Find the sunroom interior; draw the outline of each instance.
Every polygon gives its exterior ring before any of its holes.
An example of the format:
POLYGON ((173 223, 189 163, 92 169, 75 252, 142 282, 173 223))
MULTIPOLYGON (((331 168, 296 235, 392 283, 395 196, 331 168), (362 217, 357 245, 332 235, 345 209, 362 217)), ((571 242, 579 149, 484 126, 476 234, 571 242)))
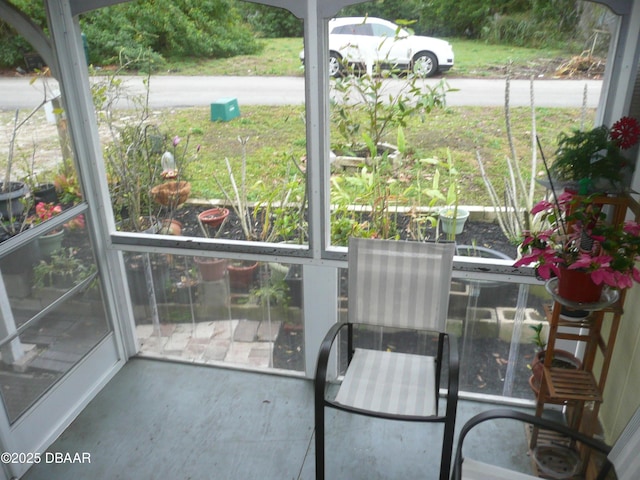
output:
MULTIPOLYGON (((119 0, 44 0, 48 29, 46 34, 9 0, 0 0, 0 18, 20 32, 50 69, 52 78, 35 78, 49 101, 53 90, 60 93, 59 107, 51 113, 58 134, 61 114, 65 120, 64 134, 69 141, 60 156, 79 183, 82 199, 51 218, 0 243, 1 390, 0 443, 3 452, 31 455, 2 458, 2 478, 52 479, 59 478, 314 478, 313 383, 318 349, 327 330, 346 315, 347 249, 332 242, 331 229, 328 46, 327 21, 354 0, 292 2, 288 0, 265 0, 258 3, 288 10, 303 21, 305 58, 303 123, 305 168, 301 177, 307 206, 305 239, 298 244, 216 238, 216 229, 196 222, 197 235, 120 228, 105 168, 104 131, 96 112, 78 16, 123 2, 119 0), (42 238, 64 228, 68 277, 34 285, 42 238), (258 265, 249 290, 228 272, 206 282, 198 264, 222 260, 226 267, 239 260, 258 265), (278 294, 270 280, 277 274, 285 278, 289 296, 285 302, 271 301, 278 294)), ((530 269, 514 269, 512 253, 469 256, 465 246, 455 256, 447 329, 458 335, 461 360, 458 426, 476 413, 501 404, 532 413, 536 404, 528 383, 532 348, 529 328, 542 322, 552 297, 530 269)), ((328 417, 327 478, 438 478, 440 434, 423 424, 392 424, 364 418, 344 419, 340 411, 328 417)), ((604 0, 612 15, 609 54, 593 124, 609 124, 625 115, 640 118, 640 86, 638 60, 640 49, 640 1, 604 0)), ((635 321, 640 299, 635 286, 628 292, 597 423, 599 436, 612 445, 640 403, 635 394, 640 386, 640 326, 635 321)), ((521 426, 499 424, 472 441, 469 448, 508 467, 531 473, 527 436, 521 426)), ((640 191, 640 174, 636 168, 630 188, 640 191)), ((223 207, 224 202, 207 201, 201 209, 223 207)), ((561 418, 563 410, 552 408, 548 414, 561 418)), ((397 338, 384 338, 392 349, 397 338)), ((576 344, 565 347, 580 353, 576 344)))

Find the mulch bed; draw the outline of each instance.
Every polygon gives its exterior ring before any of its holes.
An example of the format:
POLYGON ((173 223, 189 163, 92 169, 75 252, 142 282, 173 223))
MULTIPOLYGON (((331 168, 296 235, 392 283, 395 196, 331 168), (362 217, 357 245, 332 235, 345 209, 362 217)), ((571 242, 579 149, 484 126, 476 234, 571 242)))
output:
MULTIPOLYGON (((516 257, 516 246, 508 241, 497 223, 492 223, 480 221, 467 221, 464 228, 463 232, 456 237, 456 242, 460 245, 470 245, 493 249, 505 254, 512 258, 516 257)), ((199 206, 191 204, 185 204, 176 211, 174 218, 182 224, 182 234, 186 236, 204 237, 197 221, 197 214, 211 207, 208 206, 199 206)), ((237 216, 231 208, 230 214, 217 238, 241 240, 245 239, 237 216)), ((406 227, 409 221, 406 216, 398 215, 398 222, 401 239, 410 239, 406 227)), ((430 238, 435 240, 435 230, 430 229, 430 238)), ((260 231, 261 225, 256 221, 256 231, 260 231)), ((439 238, 444 239, 441 233, 439 238)))

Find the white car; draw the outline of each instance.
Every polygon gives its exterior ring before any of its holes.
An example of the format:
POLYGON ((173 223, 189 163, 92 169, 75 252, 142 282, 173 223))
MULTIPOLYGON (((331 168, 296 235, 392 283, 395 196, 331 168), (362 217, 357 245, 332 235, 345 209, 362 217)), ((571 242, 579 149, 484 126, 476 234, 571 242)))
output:
POLYGON ((371 73, 374 63, 410 71, 425 78, 449 70, 454 65, 454 54, 451 44, 446 41, 436 38, 414 35, 407 30, 387 20, 371 17, 344 17, 329 20, 329 74, 334 77, 339 76, 343 71, 346 63, 353 66, 364 68, 371 73))

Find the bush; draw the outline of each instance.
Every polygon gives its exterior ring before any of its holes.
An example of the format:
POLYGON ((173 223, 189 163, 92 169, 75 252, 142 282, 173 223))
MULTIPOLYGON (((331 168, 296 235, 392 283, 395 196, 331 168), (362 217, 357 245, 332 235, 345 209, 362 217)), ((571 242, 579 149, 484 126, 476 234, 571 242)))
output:
POLYGON ((239 2, 239 9, 247 21, 254 31, 264 38, 278 38, 303 37, 303 22, 288 11, 283 9, 247 2, 239 2))
MULTIPOLYGON (((0 20, 0 67, 11 67, 24 65, 24 55, 29 52, 33 51, 33 47, 11 27, 0 20)), ((44 11, 43 2, 36 0, 12 0, 12 4, 32 19, 40 27, 46 30, 46 16, 44 11)))
MULTIPOLYGON (((96 10, 81 16, 80 21, 82 31, 86 34, 89 48, 90 62, 96 64, 121 64, 123 57, 131 59, 140 57, 143 52, 153 68, 160 66, 165 58, 186 57, 223 58, 260 52, 261 45, 254 37, 253 32, 231 0, 143 0, 138 2, 130 2, 96 10)), ((32 50, 31 46, 11 28, 0 21, 0 66, 13 67, 21 64, 24 53, 32 50)), ((14 4, 38 23, 45 30, 46 22, 42 1, 34 0, 16 0, 14 4)), ((141 67, 133 63, 133 68, 141 67)))
POLYGON ((122 51, 126 52, 128 57, 134 57, 142 49, 150 49, 161 58, 190 57, 222 58, 259 52, 260 45, 255 39, 251 30, 242 20, 239 11, 228 0, 209 0, 195 3, 189 0, 172 1, 168 0, 147 0, 140 2, 133 2, 98 10, 83 17, 81 24, 89 42, 90 60, 96 63, 114 63, 122 51))

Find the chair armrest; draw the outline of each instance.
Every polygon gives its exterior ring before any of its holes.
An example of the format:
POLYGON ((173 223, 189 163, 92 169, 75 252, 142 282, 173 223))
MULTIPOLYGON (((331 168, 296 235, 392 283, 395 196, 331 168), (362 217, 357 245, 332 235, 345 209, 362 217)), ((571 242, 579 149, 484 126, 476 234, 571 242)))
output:
MULTIPOLYGON (((496 419, 512 419, 517 420, 560 433, 580 442, 606 455, 610 452, 611 447, 599 440, 585 435, 560 423, 550 420, 525 413, 509 409, 491 409, 476 415, 465 423, 460 432, 457 445, 452 480, 461 480, 463 455, 462 454, 463 442, 467 434, 477 425, 486 421, 496 419)), ((607 459, 602 471, 608 471, 611 466, 607 459)))
POLYGON ((341 328, 347 325, 347 323, 335 323, 329 330, 321 343, 317 359, 315 379, 314 380, 314 387, 316 396, 316 400, 324 400, 324 394, 326 382, 326 377, 331 349, 334 341, 341 328))

